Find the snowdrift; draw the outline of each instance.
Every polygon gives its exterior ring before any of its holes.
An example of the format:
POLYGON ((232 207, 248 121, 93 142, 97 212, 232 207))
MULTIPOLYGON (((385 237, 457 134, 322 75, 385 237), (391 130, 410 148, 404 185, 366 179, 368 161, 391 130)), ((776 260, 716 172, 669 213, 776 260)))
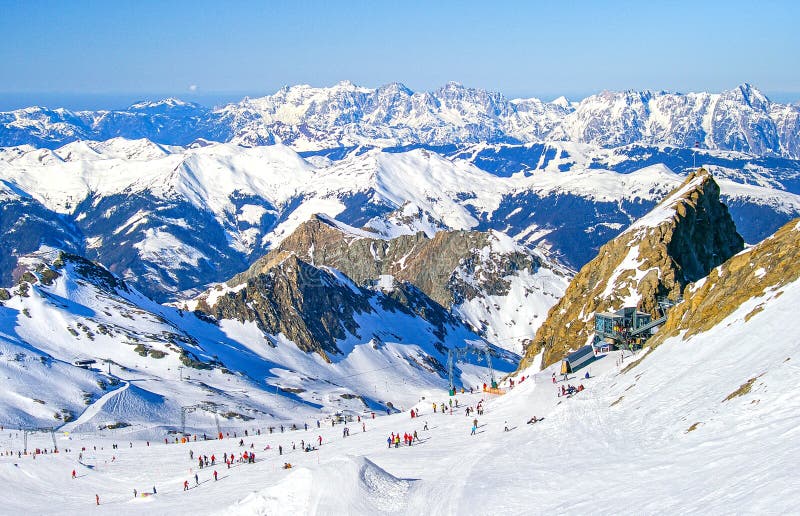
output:
POLYGON ((361 457, 347 456, 324 464, 315 469, 303 468, 294 471, 278 484, 250 495, 219 514, 236 515, 307 514, 331 515, 352 514, 401 514, 406 506, 413 487, 413 481, 397 478, 368 459, 361 457))

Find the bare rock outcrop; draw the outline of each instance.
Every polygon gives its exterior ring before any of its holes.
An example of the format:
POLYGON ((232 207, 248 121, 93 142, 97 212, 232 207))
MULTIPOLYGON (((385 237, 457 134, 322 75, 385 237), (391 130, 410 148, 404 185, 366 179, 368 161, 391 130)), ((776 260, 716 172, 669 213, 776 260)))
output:
POLYGON ((657 317, 658 298, 664 296, 674 300, 681 296, 685 286, 704 277, 713 269, 743 249, 744 241, 738 233, 725 205, 720 202, 718 185, 707 171, 699 169, 650 212, 617 237, 601 247, 598 255, 581 269, 570 284, 564 296, 550 311, 546 320, 527 349, 520 367, 527 367, 536 355, 544 349, 543 366, 549 365, 562 358, 566 352, 586 344, 593 334, 593 314, 598 311, 613 311, 628 306, 638 306, 640 310, 657 317))

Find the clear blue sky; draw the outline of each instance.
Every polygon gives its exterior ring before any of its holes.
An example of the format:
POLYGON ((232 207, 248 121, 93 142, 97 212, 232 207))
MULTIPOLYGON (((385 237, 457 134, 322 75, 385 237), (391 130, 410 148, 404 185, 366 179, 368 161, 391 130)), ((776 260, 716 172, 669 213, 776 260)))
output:
POLYGON ((177 95, 185 99, 268 94, 286 84, 306 83, 323 87, 345 79, 370 87, 398 80, 414 90, 430 90, 452 80, 468 85, 502 92, 508 96, 581 96, 605 89, 662 89, 680 91, 720 91, 748 81, 767 93, 800 93, 800 1, 706 1, 482 1, 287 1, 257 2, 18 1, 0 0, 0 91, 21 98, 98 97, 177 95))

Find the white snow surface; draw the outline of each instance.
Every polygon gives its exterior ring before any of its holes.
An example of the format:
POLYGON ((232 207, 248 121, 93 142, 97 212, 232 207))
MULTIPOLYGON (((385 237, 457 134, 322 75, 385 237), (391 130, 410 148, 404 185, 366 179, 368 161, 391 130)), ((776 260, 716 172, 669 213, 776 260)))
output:
MULTIPOLYGON (((29 428, 62 426, 69 417, 66 430, 95 431, 108 424, 125 422, 131 432, 146 435, 180 427, 181 407, 212 403, 214 408, 193 412, 188 427, 213 421, 213 412, 236 414, 262 421, 279 422, 342 411, 382 410, 389 403, 401 409, 416 402, 421 389, 441 390, 448 385, 447 374, 434 365, 446 363, 446 355, 435 346, 462 347, 473 342, 482 345, 478 336, 461 326, 448 326, 443 342, 435 333, 436 328, 419 317, 383 308, 377 297, 369 298, 373 311, 355 315, 357 330, 336 341, 341 354, 330 353, 332 364, 318 354, 304 352, 282 335, 266 335, 252 322, 223 320, 214 325, 171 307, 156 304, 135 291, 107 291, 96 287, 69 262, 50 286, 40 284, 12 289, 13 297, 0 306, 0 372, 5 382, 0 394, 0 425, 29 428), (181 349, 205 361, 219 360, 225 367, 197 369, 181 360, 181 349), (91 371, 74 366, 75 360, 97 360, 91 371)), ((490 373, 485 365, 456 371, 455 383, 477 385, 490 373)), ((514 357, 496 358, 495 368, 509 373, 515 367, 514 357)), ((337 270, 326 269, 347 287, 357 288, 337 270)), ((239 419, 220 416, 222 426, 235 425, 239 419)), ((217 295, 238 290, 221 286, 211 292, 217 295)))
MULTIPOLYGON (((405 514, 414 515, 499 514, 790 514, 797 511, 796 457, 800 454, 800 398, 796 381, 800 347, 795 337, 800 329, 795 307, 800 303, 800 282, 781 287, 782 295, 771 294, 764 310, 745 320, 747 314, 764 299, 751 299, 713 329, 685 340, 671 337, 630 371, 622 372, 617 351, 593 362, 566 381, 587 388, 571 397, 559 397, 550 377, 556 366, 541 372, 523 371, 526 378, 504 396, 457 394, 459 405, 451 414, 432 413, 431 402, 449 403, 444 390, 418 390, 420 417, 412 420, 407 412, 373 418, 347 424, 351 437, 342 436, 343 426, 324 421, 318 430, 313 416, 304 418, 312 427, 300 430, 253 435, 255 424, 241 423, 235 438, 174 444, 152 435, 150 445, 125 431, 56 433, 61 453, 33 456, 0 455, 0 490, 5 514, 141 514, 144 510, 156 514, 405 514), (197 455, 241 454, 244 450, 256 452, 256 464, 217 465, 198 469, 197 455), (387 448, 388 434, 417 431, 421 441, 410 447, 387 448), (469 435, 473 417, 465 417, 464 407, 485 400, 476 436, 469 435), (302 440, 317 445, 320 437, 323 445, 308 454, 292 448, 302 440), (751 392, 725 400, 751 379, 751 392), (544 420, 534 424, 525 424, 534 415, 544 420)), ((23 434, 7 427, 0 433, 0 451, 20 450, 23 434)), ((31 434, 27 446, 52 448, 49 433, 31 434)), ((205 427, 214 433, 212 420, 205 427)))

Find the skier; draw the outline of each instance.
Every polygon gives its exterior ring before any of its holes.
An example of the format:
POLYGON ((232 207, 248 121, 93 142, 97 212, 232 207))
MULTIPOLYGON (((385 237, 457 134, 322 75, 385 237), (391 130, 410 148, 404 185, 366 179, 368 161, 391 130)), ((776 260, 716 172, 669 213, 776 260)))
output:
POLYGON ((504 421, 504 431, 507 432, 509 431, 508 424, 507 426, 507 421, 504 421))
POLYGON ((134 488, 133 490, 134 498, 136 498, 138 494, 137 490, 134 488))
POLYGON ((473 426, 471 428, 471 434, 469 435, 476 435, 476 430, 477 428, 475 424, 473 424, 473 426))
POLYGON ((189 487, 188 480, 185 480, 183 486, 183 490, 186 491, 190 488, 189 487))
POLYGON ((199 485, 199 480, 198 475, 196 472, 194 476, 196 484, 197 485, 199 485))
POLYGON ((279 448, 279 455, 282 455, 282 445, 279 445, 278 450, 279 448))
POLYGON ((322 435, 318 436, 318 445, 321 446, 322 442, 322 437, 320 436, 322 435))
POLYGON ((365 424, 366 423, 362 422, 362 432, 366 432, 365 424))
POLYGON ((218 475, 216 470, 213 472, 214 480, 217 481, 217 479, 218 475))
POLYGON ((73 468, 71 475, 72 479, 76 479, 76 472, 73 468))
POLYGON ((423 430, 428 431, 428 425, 427 421, 425 421, 423 430))
POLYGON ((95 495, 96 499, 96 505, 98 506, 100 505, 99 500, 99 495, 97 494, 95 495))

